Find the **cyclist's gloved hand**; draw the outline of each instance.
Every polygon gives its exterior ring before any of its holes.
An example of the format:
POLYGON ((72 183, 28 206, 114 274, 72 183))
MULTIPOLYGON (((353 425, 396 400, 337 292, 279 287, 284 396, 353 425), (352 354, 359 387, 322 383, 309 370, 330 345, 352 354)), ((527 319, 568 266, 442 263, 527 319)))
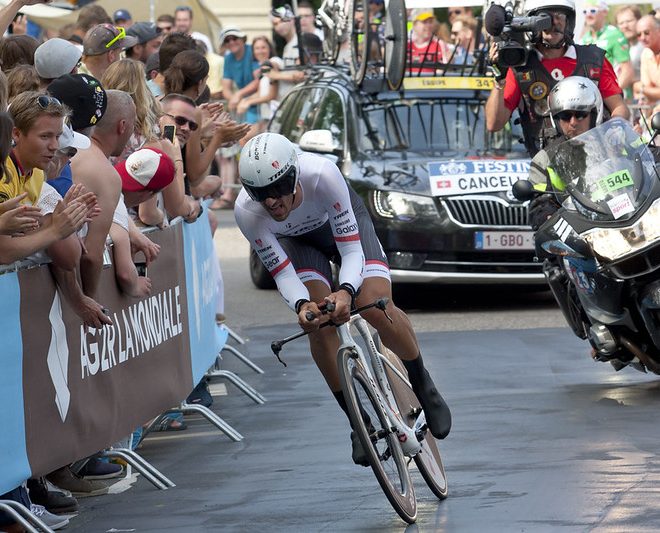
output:
POLYGON ((339 290, 324 298, 325 302, 333 302, 336 308, 329 315, 334 324, 342 324, 350 320, 350 314, 352 299, 350 294, 344 290, 339 290))
POLYGON ((298 322, 300 326, 305 332, 309 332, 317 330, 319 328, 320 322, 321 312, 315 302, 305 302, 298 308, 298 322), (307 313, 312 313, 314 317, 312 320, 308 320, 307 313))

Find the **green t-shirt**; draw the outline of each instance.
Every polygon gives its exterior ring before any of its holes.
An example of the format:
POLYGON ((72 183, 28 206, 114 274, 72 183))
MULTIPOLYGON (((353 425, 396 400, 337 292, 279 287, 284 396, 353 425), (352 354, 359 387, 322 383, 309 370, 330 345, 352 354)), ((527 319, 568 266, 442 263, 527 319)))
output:
POLYGON ((582 44, 586 45, 591 44, 595 44, 606 52, 606 57, 611 64, 615 67, 619 64, 630 60, 629 44, 623 33, 618 29, 611 25, 605 25, 595 36, 589 32, 582 37, 582 44))

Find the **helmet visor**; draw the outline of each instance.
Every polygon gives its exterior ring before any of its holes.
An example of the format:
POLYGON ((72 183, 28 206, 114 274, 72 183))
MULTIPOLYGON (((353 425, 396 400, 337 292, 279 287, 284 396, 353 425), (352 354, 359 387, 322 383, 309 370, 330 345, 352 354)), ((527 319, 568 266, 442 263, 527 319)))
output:
POLYGON ((243 183, 243 186, 251 199, 258 202, 262 202, 270 198, 278 199, 284 196, 293 194, 296 182, 296 169, 293 165, 288 172, 280 177, 277 181, 264 187, 255 187, 243 183))

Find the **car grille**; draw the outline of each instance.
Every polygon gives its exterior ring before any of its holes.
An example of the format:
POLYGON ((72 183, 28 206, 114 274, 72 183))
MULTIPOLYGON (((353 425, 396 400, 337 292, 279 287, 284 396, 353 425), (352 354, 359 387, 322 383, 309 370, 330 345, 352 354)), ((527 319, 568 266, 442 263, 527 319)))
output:
POLYGON ((469 199, 447 198, 443 202, 453 219, 460 224, 470 225, 491 226, 528 226, 527 217, 527 207, 524 205, 514 205, 506 204, 496 200, 486 199, 469 199))

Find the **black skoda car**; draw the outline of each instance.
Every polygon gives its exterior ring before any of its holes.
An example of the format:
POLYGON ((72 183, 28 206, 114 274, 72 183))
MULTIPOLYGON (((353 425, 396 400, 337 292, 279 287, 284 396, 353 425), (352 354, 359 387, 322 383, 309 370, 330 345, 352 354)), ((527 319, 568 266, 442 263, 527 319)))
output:
MULTIPOLYGON (((393 282, 472 284, 476 283, 545 284, 540 263, 534 261, 532 230, 527 224, 527 208, 511 195, 511 186, 516 180, 528 177, 529 157, 520 141, 521 131, 509 128, 495 134, 487 133, 483 109, 492 84, 490 78, 453 76, 405 79, 401 91, 370 91, 357 88, 347 74, 335 68, 317 66, 305 82, 297 86, 285 97, 269 125, 269 130, 283 134, 303 150, 324 154, 336 162, 348 182, 365 200, 390 263, 393 282)), ((253 279, 257 285, 268 283, 265 272, 259 273, 258 258, 253 254, 251 262, 253 279)))

